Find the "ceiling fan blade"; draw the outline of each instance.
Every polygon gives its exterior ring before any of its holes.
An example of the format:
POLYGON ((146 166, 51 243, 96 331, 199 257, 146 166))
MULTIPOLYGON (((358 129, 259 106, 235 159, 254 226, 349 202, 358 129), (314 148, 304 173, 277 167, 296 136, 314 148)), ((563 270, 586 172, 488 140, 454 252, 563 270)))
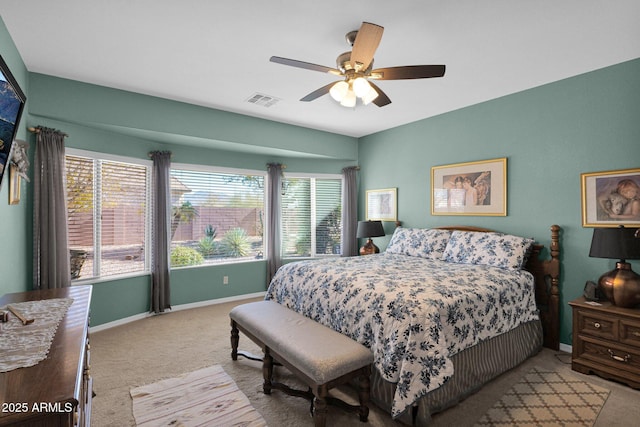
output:
POLYGON ((366 70, 373 59, 375 52, 378 47, 381 40, 384 28, 378 25, 366 22, 363 22, 358 32, 354 42, 350 60, 350 64, 353 69, 366 70), (356 67, 356 63, 361 64, 356 67))
POLYGON ((442 77, 445 73, 445 65, 416 65, 412 66, 405 66, 382 68, 376 69, 371 71, 370 79, 385 80, 419 79, 425 78, 442 77))
POLYGON ((302 101, 307 102, 312 101, 328 93, 329 93, 330 88, 337 82, 332 82, 310 93, 304 97, 299 100, 302 101))
POLYGON ((295 67, 310 70, 333 74, 338 75, 342 75, 341 71, 333 68, 311 63, 291 59, 275 56, 271 56, 270 61, 272 62, 295 67))
POLYGON ((372 101, 373 103, 379 107, 382 107, 387 105, 391 103, 391 101, 389 97, 376 85, 373 82, 369 81, 369 84, 375 89, 378 94, 378 97, 372 101))

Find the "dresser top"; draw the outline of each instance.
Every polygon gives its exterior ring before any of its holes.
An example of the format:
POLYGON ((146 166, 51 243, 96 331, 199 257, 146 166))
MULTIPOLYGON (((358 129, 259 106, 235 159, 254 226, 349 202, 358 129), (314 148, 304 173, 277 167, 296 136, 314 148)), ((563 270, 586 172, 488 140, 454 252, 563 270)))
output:
MULTIPOLYGON (((36 365, 28 368, 20 368, 7 372, 0 373, 0 402, 26 404, 31 408, 35 404, 45 403, 50 404, 70 402, 74 407, 78 404, 80 384, 82 380, 88 325, 89 310, 92 286, 73 286, 67 288, 7 294, 0 298, 0 307, 12 303, 57 298, 72 298, 73 302, 59 325, 46 358, 36 365)), ((20 414, 0 411, 0 425, 21 418, 20 414)), ((22 414, 25 418, 30 414, 22 414)))

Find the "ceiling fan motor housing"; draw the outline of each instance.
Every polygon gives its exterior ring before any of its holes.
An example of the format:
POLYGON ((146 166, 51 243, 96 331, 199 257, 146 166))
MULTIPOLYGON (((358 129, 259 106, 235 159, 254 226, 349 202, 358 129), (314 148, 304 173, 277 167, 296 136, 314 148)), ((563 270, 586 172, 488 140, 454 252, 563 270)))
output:
MULTIPOLYGON (((351 56, 351 51, 349 51, 341 54, 337 57, 336 62, 337 68, 345 74, 349 74, 349 71, 357 72, 352 68, 350 60, 351 56)), ((364 75, 369 75, 373 67, 374 60, 372 58, 370 64, 366 70, 359 70, 364 75)))

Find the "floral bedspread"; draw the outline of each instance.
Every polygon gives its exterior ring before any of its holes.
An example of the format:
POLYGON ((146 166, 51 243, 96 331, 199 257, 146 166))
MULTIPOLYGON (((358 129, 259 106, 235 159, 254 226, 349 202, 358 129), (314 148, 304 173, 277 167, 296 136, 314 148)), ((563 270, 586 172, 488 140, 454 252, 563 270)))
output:
POLYGON ((374 354, 375 366, 386 380, 397 384, 391 415, 395 418, 404 412, 417 399, 446 382, 453 374, 453 367, 450 357, 459 351, 514 328, 521 324, 538 318, 535 302, 533 275, 523 270, 509 270, 488 266, 450 263, 397 254, 379 254, 367 256, 303 261, 286 264, 279 269, 269 286, 265 299, 275 301, 356 340, 371 349, 374 354))

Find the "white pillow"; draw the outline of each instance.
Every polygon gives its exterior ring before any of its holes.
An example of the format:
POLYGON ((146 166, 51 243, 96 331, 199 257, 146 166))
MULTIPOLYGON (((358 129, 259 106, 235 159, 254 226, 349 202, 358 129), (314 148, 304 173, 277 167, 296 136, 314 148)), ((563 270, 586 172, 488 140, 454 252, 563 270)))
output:
POLYGON ((453 231, 441 260, 456 263, 488 265, 506 269, 522 269, 525 263, 530 250, 534 242, 534 239, 493 232, 481 232, 453 231))
POLYGON ((437 260, 441 259, 445 250, 448 241, 451 234, 450 230, 428 229, 409 228, 397 227, 386 250, 387 253, 394 253, 437 260))

